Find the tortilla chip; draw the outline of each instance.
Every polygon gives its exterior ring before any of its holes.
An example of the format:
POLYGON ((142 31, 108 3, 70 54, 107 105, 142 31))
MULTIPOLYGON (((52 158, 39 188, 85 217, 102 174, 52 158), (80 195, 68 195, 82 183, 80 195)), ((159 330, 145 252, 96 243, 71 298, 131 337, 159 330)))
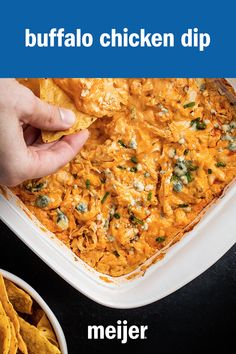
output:
POLYGON ((9 352, 11 341, 11 329, 10 322, 5 312, 1 302, 0 303, 0 354, 8 354, 9 352))
POLYGON ((51 325, 45 313, 43 313, 43 315, 37 325, 37 327, 42 335, 48 339, 50 343, 51 343, 57 347, 59 347, 55 334, 51 325))
POLYGON ((8 354, 16 354, 18 350, 18 341, 16 335, 15 329, 12 323, 13 322, 10 322, 11 332, 11 341, 9 350, 8 354))
POLYGON ((13 283, 10 281, 6 279, 4 279, 5 284, 8 297, 14 308, 17 312, 25 313, 28 314, 32 314, 32 309, 33 301, 29 295, 23 290, 19 288, 13 283))
POLYGON ((17 338, 20 351, 24 354, 28 354, 27 348, 21 336, 20 331, 20 326, 17 314, 9 300, 8 297, 5 285, 3 278, 3 277, 0 273, 0 300, 4 309, 4 310, 12 323, 15 329, 16 335, 17 338))
POLYGON ((84 113, 78 111, 73 101, 60 87, 56 85, 52 79, 40 79, 40 98, 48 103, 72 110, 76 117, 76 121, 74 125, 70 129, 63 131, 54 132, 48 131, 42 131, 42 140, 45 142, 51 142, 59 139, 63 136, 71 134, 87 128, 96 120, 96 118, 84 113))
POLYGON ((48 341, 35 326, 33 326, 21 318, 19 318, 22 337, 23 337, 27 345, 28 351, 29 354, 59 354, 61 353, 59 349, 48 341))
POLYGON ((36 308, 36 309, 34 308, 31 318, 31 324, 37 327, 37 325, 43 316, 44 315, 44 311, 40 308, 36 308))

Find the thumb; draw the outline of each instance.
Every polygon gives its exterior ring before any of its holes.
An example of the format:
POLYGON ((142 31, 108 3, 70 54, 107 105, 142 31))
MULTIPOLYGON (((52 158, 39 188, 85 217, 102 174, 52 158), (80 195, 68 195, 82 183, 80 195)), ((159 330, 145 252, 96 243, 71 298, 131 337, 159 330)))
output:
POLYGON ((61 130, 65 130, 71 127, 75 122, 75 114, 70 110, 55 106, 42 101, 38 97, 34 96, 33 110, 32 114, 25 117, 24 122, 30 124, 36 128, 48 130, 52 131, 61 130))

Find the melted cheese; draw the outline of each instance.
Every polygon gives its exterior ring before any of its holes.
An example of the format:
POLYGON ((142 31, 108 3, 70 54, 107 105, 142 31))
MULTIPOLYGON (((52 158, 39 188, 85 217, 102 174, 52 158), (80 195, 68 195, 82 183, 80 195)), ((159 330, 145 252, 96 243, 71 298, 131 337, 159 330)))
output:
POLYGON ((211 80, 189 79, 56 79, 55 82, 71 96, 79 110, 100 117, 90 128, 91 135, 88 141, 76 158, 55 174, 36 181, 29 181, 15 188, 15 192, 37 218, 78 256, 101 273, 118 276, 131 272, 158 251, 175 242, 177 235, 182 235, 185 228, 194 221, 201 211, 213 201, 236 176, 236 161, 235 144, 236 138, 235 111, 226 96, 221 94, 211 80), (49 197, 49 203, 43 207, 37 207, 36 199, 43 195, 49 197))

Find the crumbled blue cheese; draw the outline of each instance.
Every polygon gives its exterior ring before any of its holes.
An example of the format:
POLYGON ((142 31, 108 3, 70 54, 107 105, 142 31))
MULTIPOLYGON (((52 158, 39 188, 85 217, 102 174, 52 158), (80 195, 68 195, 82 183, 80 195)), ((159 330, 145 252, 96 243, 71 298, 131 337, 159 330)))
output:
POLYGON ((195 102, 196 101, 197 93, 196 91, 191 89, 191 90, 188 91, 188 101, 191 102, 195 102))
POLYGON ((161 112, 159 112, 159 116, 167 115, 166 114, 170 111, 168 109, 161 104, 159 104, 159 108, 161 109, 161 112))
POLYGON ((84 202, 80 202, 76 207, 76 208, 79 212, 84 213, 88 211, 88 207, 86 203, 84 202))
POLYGON ((150 177, 150 173, 146 172, 144 174, 145 179, 146 178, 150 177))
POLYGON ((228 124, 223 124, 222 126, 222 130, 225 132, 229 132, 231 129, 230 125, 228 124))
POLYGON ((147 231, 149 226, 148 223, 144 223, 144 224, 141 228, 142 230, 147 231))
POLYGON ((135 206, 136 202, 134 198, 132 198, 130 202, 130 204, 131 206, 135 206))
POLYGON ((115 150, 118 150, 119 149, 117 144, 114 140, 111 144, 111 148, 115 150))
POLYGON ((187 185, 188 184, 188 180, 187 176, 184 175, 180 177, 182 182, 183 182, 183 184, 187 185))
POLYGON ((234 120, 230 122, 230 128, 232 129, 236 129, 236 120, 234 120))
POLYGON ((97 214, 97 218, 96 216, 97 221, 101 221, 102 219, 102 215, 101 214, 97 214))
POLYGON ((188 207, 186 207, 185 206, 184 211, 188 212, 187 213, 192 211, 192 209, 189 205, 188 207))
POLYGON ((231 143, 229 143, 228 148, 230 151, 236 152, 236 142, 235 141, 231 143))
POLYGON ((142 170, 142 166, 139 162, 136 166, 137 167, 137 171, 141 171, 142 170))
POLYGON ((168 177, 167 177, 165 182, 166 184, 170 184, 171 180, 172 174, 168 177))
POLYGON ((140 192, 144 191, 144 185, 141 181, 135 180, 133 184, 133 186, 136 190, 140 192))
POLYGON ((111 235, 107 235, 107 238, 109 242, 114 242, 115 238, 115 237, 111 235))
POLYGON ((107 176, 111 175, 111 170, 108 168, 107 167, 104 171, 104 174, 107 176))
POLYGON ((90 94, 88 93, 91 92, 87 89, 83 89, 81 92, 81 97, 85 97, 90 94))
POLYGON ((169 150, 168 155, 170 158, 174 158, 176 154, 176 149, 172 148, 170 149, 169 150))
POLYGON ((145 191, 152 191, 154 188, 155 187, 151 184, 149 184, 145 186, 145 191))
POLYGON ((224 141, 233 141, 234 140, 232 136, 228 134, 221 136, 221 140, 224 141))
POLYGON ((188 169, 186 165, 183 161, 179 160, 178 161, 174 169, 174 174, 179 177, 184 176, 188 171, 188 169))
POLYGON ((178 159, 180 162, 183 161, 185 161, 185 157, 183 156, 179 156, 178 159))
POLYGON ((109 212, 110 216, 113 217, 115 212, 115 206, 112 206, 109 212))
POLYGON ((178 143, 182 145, 185 144, 185 140, 182 136, 182 138, 180 138, 178 142, 180 142, 178 143))
POLYGON ((134 136, 130 141, 129 146, 131 149, 137 149, 137 142, 134 136))
POLYGON ((62 212, 61 211, 60 209, 57 209, 57 224, 62 230, 66 230, 67 229, 69 225, 69 221, 66 215, 62 212))
POLYGON ((181 192, 183 188, 183 185, 181 181, 175 181, 173 185, 173 187, 174 191, 179 192, 181 192))
POLYGON ((105 220, 103 225, 104 229, 108 229, 109 227, 109 221, 111 220, 107 219, 105 220))

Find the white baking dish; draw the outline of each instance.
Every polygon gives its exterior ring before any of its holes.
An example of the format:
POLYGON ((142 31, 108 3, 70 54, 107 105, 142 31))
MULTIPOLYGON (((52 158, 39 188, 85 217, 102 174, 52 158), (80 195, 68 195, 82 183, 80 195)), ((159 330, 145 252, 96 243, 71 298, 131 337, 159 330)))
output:
POLYGON ((53 328, 57 338, 61 352, 63 354, 68 354, 67 346, 64 334, 60 325, 57 319, 51 310, 46 303, 42 298, 30 285, 20 278, 13 274, 7 271, 0 269, 0 273, 2 274, 4 278, 10 280, 22 289, 26 291, 42 309, 45 313, 49 320, 53 328))
MULTIPOLYGON (((216 204, 211 207, 198 225, 190 232, 183 237, 181 241, 170 248, 164 259, 149 267, 143 276, 129 280, 125 277, 113 278, 106 276, 107 282, 102 279, 103 275, 94 270, 77 257, 52 234, 44 231, 35 218, 29 218, 23 210, 18 200, 10 191, 6 191, 6 196, 0 196, 0 217, 18 236, 26 244, 58 274, 74 287, 93 300, 104 305, 116 308, 132 308, 142 306, 155 301, 175 291, 202 273, 220 258, 236 241, 236 222, 235 218, 236 202, 236 184, 234 183, 226 193, 224 197, 219 199, 216 204)), ((228 80, 234 85, 236 80, 228 80)))

